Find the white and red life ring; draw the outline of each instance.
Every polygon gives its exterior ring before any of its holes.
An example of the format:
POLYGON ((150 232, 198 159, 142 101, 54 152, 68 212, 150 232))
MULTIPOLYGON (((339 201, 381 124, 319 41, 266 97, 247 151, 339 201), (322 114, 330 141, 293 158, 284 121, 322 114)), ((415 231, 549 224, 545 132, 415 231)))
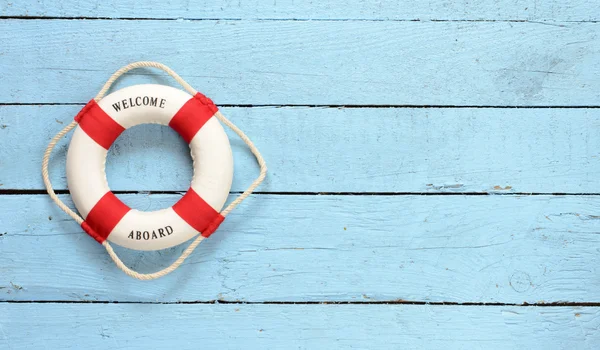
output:
POLYGON ((75 205, 84 219, 82 228, 100 243, 107 239, 119 245, 136 250, 155 250, 167 248, 183 243, 199 233, 206 237, 213 233, 223 220, 220 211, 228 197, 233 175, 233 159, 229 140, 222 126, 214 115, 218 110, 211 100, 199 93, 193 96, 181 90, 163 85, 148 84, 131 86, 107 95, 98 102, 90 101, 79 113, 75 119, 79 124, 75 131, 70 144, 67 157, 67 182, 75 205), (179 133, 190 146, 194 173, 189 191, 171 208, 150 212, 145 212, 132 209, 119 200, 110 190, 106 179, 105 164, 108 149, 123 131, 133 126, 147 123, 155 123, 170 126, 179 133))

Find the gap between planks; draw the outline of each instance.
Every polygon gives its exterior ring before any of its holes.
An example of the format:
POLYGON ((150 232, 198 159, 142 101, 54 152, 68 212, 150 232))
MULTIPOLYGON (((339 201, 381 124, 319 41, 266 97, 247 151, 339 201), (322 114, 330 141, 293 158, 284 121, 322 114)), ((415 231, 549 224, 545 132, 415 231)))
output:
MULTIPOLYGON (((256 191, 251 194, 255 195, 270 195, 293 196, 599 196, 600 193, 577 193, 555 192, 503 192, 499 191, 488 192, 280 192, 256 191)), ((5 195, 47 195, 46 190, 24 189, 0 189, 0 196, 5 195)), ((140 194, 144 195, 165 194, 182 194, 186 191, 157 191, 149 190, 147 191, 113 191, 114 194, 140 194)), ((54 189, 55 194, 71 194, 67 189, 54 189)), ((229 194, 239 194, 244 193, 241 191, 233 191, 229 194)))
POLYGON ((506 306, 527 307, 600 307, 600 302, 558 302, 536 303, 497 303, 475 302, 435 302, 400 300, 378 301, 304 301, 300 302, 288 301, 266 301, 262 302, 240 301, 217 300, 197 301, 179 301, 167 302, 135 301, 119 301, 97 300, 0 300, 0 303, 11 304, 28 304, 32 303, 41 304, 154 304, 159 305, 182 304, 222 304, 245 305, 417 305, 440 306, 491 306, 502 307, 506 306))
POLYGON ((352 19, 334 18, 261 18, 241 18, 237 17, 213 18, 198 18, 174 17, 170 18, 150 17, 114 17, 66 16, 0 16, 0 20, 88 20, 111 21, 115 20, 134 21, 276 21, 285 22, 289 21, 306 22, 312 21, 325 22, 481 22, 485 23, 488 22, 493 23, 497 22, 504 23, 534 23, 543 25, 564 26, 564 24, 579 23, 599 23, 600 21, 594 20, 561 21, 547 20, 534 21, 525 19, 504 20, 482 19, 421 19, 417 18, 395 19, 379 19, 357 18, 352 19))
MULTIPOLYGON (((221 104, 217 103, 218 106, 224 108, 263 108, 267 107, 276 108, 327 108, 338 109, 342 108, 357 109, 383 109, 387 108, 408 109, 417 109, 421 108, 426 109, 600 109, 600 105, 574 105, 570 106, 564 105, 543 105, 539 106, 533 105, 510 105, 506 106, 500 105, 412 105, 408 104, 394 105, 364 105, 359 104, 355 105, 345 105, 304 104, 221 104)), ((5 106, 85 106, 87 102, 42 103, 28 103, 7 102, 0 103, 0 107, 5 106)))

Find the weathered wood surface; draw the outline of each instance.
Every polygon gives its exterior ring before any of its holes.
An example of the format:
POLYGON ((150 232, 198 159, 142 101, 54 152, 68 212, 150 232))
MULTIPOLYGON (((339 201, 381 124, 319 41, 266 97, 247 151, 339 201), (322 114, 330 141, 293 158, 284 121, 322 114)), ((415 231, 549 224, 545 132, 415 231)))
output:
MULTIPOLYGON (((550 25, 536 23, 472 22, 328 21, 231 21, 29 20, 0 20, 0 69, 3 73, 0 88, 0 103, 84 103, 94 96, 110 74, 125 63, 142 60, 158 60, 172 67, 193 85, 220 104, 391 105, 597 106, 600 99, 600 27, 597 23, 573 23, 550 25)), ((143 70, 127 80, 128 84, 142 81, 165 82, 170 81, 143 70)))
MULTIPOLYGON (((203 243, 180 271, 154 282, 141 282, 128 277, 115 267, 102 247, 89 237, 45 196, 2 196, 0 251, 0 300, 61 300, 78 301, 101 300, 139 302, 207 301, 214 300, 259 302, 266 301, 407 301, 505 303, 600 302, 600 198, 596 196, 303 196, 254 195, 228 218, 217 233, 203 243)), ((150 253, 120 250, 128 264, 138 270, 150 272, 175 259, 184 247, 150 253)), ((178 195, 120 195, 126 203, 143 210, 153 210, 171 205, 178 199, 178 195)))
POLYGON ((0 16, 17 16, 129 18, 151 18, 170 19, 174 18, 197 19, 298 19, 373 20, 517 20, 546 21, 592 21, 600 19, 600 8, 595 0, 573 0, 569 1, 553 0, 542 1, 528 0, 493 0, 477 1, 459 0, 455 1, 441 0, 422 1, 392 0, 363 1, 357 0, 342 1, 282 0, 273 1, 245 0, 206 1, 194 2, 187 0, 136 0, 130 1, 108 0, 100 2, 89 0, 64 0, 60 1, 44 0, 31 1, 23 0, 5 0, 0 3, 0 16))
POLYGON ((0 304, 0 347, 13 350, 37 348, 62 349, 104 349, 108 348, 129 349, 199 349, 239 349, 242 344, 245 349, 338 349, 342 348, 379 349, 401 348, 406 349, 533 349, 596 349, 600 341, 600 309, 583 307, 522 307, 446 306, 434 307, 425 305, 201 305, 119 304, 0 304))
MULTIPOLYGON (((335 1, 283 0, 191 3, 181 0, 160 1, 0 0, 0 344, 0 349, 43 348, 190 348, 376 348, 597 349, 600 344, 600 137, 600 8, 594 0, 548 1, 335 1), (202 244, 179 271, 155 282, 141 282, 128 278, 113 265, 104 250, 41 193, 40 159, 47 142, 97 91, 114 70, 137 59, 165 62, 216 102, 249 135, 265 155, 271 171, 263 187, 228 218, 218 232, 202 244)), ((108 180, 114 190, 133 192, 120 197, 134 207, 149 210, 172 205, 188 186, 191 170, 186 145, 169 129, 150 125, 127 131, 108 156, 108 180), (165 191, 171 194, 146 194, 137 191, 165 191)), ((139 253, 118 249, 128 264, 147 273, 174 260, 183 247, 152 253, 139 253)), ((232 137, 236 165, 233 192, 242 191, 258 171, 243 143, 232 137)), ((171 84, 171 80, 155 71, 141 70, 125 76, 115 87, 147 82, 171 84)), ((64 140, 52 160, 51 172, 57 188, 64 190, 64 140)))
MULTIPOLYGON (((224 108, 223 112, 248 133, 262 152, 270 168, 266 182, 259 190, 265 192, 392 192, 593 193, 600 193, 600 109, 518 109, 326 108, 224 108)), ((137 127, 125 132, 112 148, 107 163, 108 181, 114 191, 185 191, 190 186, 191 164, 188 147, 175 132, 166 127, 149 125, 137 127)), ((40 172, 40 159, 49 139, 73 118, 81 106, 0 106, 0 189, 43 189, 40 172)), ((235 177, 232 191, 243 191, 257 174, 258 169, 246 146, 230 132, 235 158, 235 177)), ((64 140, 52 158, 51 174, 56 189, 66 189, 65 159, 68 142, 64 140)))

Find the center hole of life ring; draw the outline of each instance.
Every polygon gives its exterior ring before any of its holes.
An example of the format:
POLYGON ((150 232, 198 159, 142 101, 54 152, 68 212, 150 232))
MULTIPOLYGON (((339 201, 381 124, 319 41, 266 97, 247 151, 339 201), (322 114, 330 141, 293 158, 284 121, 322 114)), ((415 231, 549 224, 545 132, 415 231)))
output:
POLYGON ((99 242, 106 239, 121 246, 138 250, 155 250, 168 248, 182 243, 200 234, 206 237, 212 233, 224 218, 219 213, 226 201, 231 185, 233 174, 233 161, 231 149, 226 133, 216 117, 217 107, 210 100, 200 94, 192 96, 181 90, 167 86, 147 84, 131 86, 114 92, 97 102, 92 101, 75 117, 79 124, 73 135, 67 156, 67 180, 74 204, 85 221, 82 225, 86 231, 99 242), (105 165, 108 150, 122 132, 134 126, 148 123, 167 125, 174 129, 189 146, 193 164, 193 173, 191 185, 185 194, 172 207, 148 212, 131 209, 113 194, 106 179, 105 165))
POLYGON ((184 193, 190 186, 193 175, 192 160, 189 146, 178 133, 166 126, 158 124, 142 124, 130 128, 124 131, 113 144, 108 151, 106 166, 106 172, 108 184, 118 198, 131 208, 143 211, 151 211, 168 208, 175 204, 182 197, 177 192, 184 193), (170 193, 161 194, 166 191, 170 193))

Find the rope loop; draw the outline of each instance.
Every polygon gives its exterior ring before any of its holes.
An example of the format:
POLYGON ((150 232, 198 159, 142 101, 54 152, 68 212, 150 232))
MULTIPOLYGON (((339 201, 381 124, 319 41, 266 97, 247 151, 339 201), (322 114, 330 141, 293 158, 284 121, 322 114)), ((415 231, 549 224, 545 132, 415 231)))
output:
MULTIPOLYGON (((123 272, 132 277, 141 280, 150 280, 162 277, 172 272, 180 266, 193 252, 205 237, 199 234, 194 240, 172 264, 165 268, 156 272, 144 274, 133 270, 124 264, 107 240, 105 240, 102 244, 113 261, 123 272)), ((260 167, 260 171, 259 175, 244 192, 235 199, 224 209, 220 213, 223 217, 227 216, 230 212, 250 195, 262 182, 266 175, 267 169, 266 164, 262 156, 256 147, 248 137, 236 126, 218 111, 215 114, 216 118, 228 127, 238 135, 247 145, 256 159, 260 167)), ((45 151, 42 161, 42 175, 46 189, 50 197, 58 206, 62 210, 71 217, 80 225, 84 222, 84 219, 76 213, 59 199, 52 186, 49 176, 48 165, 51 154, 56 145, 61 139, 78 125, 77 121, 73 121, 64 128, 51 139, 45 151)), ((119 77, 133 69, 147 67, 160 69, 167 73, 172 77, 189 93, 193 96, 198 92, 175 72, 167 66, 159 62, 145 61, 140 61, 126 65, 115 72, 107 81, 94 99, 97 102, 101 100, 119 77)))

